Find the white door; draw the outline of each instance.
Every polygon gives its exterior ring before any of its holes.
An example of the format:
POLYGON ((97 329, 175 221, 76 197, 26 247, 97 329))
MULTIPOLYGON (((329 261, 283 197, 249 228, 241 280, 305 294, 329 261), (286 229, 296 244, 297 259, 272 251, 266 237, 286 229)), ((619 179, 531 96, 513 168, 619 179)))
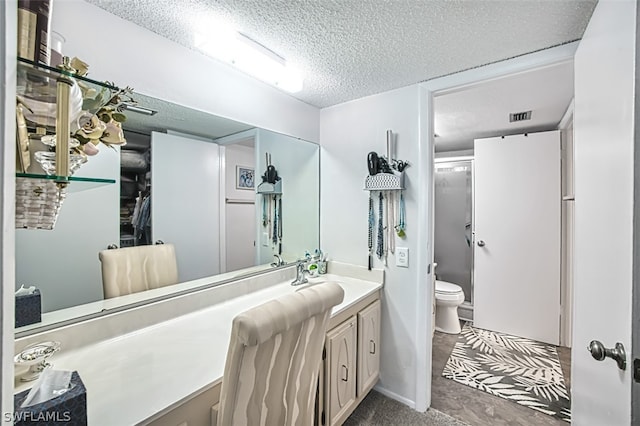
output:
POLYGON ((560 182, 560 135, 557 131, 474 140, 475 168, 474 326, 558 345, 559 341, 560 289, 560 182))
POLYGON ((573 423, 580 425, 629 425, 631 421, 631 358, 633 253, 633 241, 634 141, 635 120, 634 116, 636 36, 636 1, 599 1, 575 56, 575 111, 574 122, 575 142, 575 237, 574 266, 574 311, 572 357, 572 399, 573 423), (608 349, 621 342, 627 351, 627 368, 621 371, 613 360, 595 361, 586 349, 591 340, 600 340, 608 349))
POLYGON ((226 272, 236 271, 237 270, 250 267, 255 265, 255 237, 256 233, 255 206, 252 200, 248 202, 244 201, 236 200, 234 201, 227 201, 225 214, 226 220, 225 235, 226 247, 226 272))
POLYGON ((256 211, 255 204, 257 197, 253 188, 248 189, 238 187, 237 176, 239 167, 254 169, 255 165, 256 153, 254 147, 237 144, 230 144, 223 147, 224 153, 223 158, 225 178, 224 191, 225 206, 224 225, 224 247, 221 247, 225 255, 223 272, 229 272, 253 266, 255 265, 256 211))
POLYGON ((175 245, 179 277, 181 282, 218 274, 220 270, 219 223, 220 202, 219 197, 219 147, 216 143, 190 139, 183 137, 153 132, 151 142, 151 162, 152 184, 151 190, 152 226, 153 241, 160 240, 175 245))

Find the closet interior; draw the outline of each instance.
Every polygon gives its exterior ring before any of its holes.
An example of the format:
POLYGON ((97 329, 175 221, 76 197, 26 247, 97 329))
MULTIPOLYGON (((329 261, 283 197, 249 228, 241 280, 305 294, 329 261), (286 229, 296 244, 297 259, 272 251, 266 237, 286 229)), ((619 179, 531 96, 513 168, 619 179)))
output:
POLYGON ((152 244, 151 237, 151 203, 150 140, 150 135, 124 130, 127 143, 120 151, 121 160, 120 173, 120 247, 127 247, 152 244))

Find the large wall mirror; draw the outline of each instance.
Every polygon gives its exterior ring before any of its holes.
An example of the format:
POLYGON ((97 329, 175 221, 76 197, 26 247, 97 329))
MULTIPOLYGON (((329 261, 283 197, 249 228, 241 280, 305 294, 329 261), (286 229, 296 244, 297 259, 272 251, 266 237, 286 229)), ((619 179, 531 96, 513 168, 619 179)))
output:
POLYGON ((128 144, 118 151, 100 145, 101 152, 81 167, 76 176, 114 178, 117 183, 81 191, 70 189, 54 230, 16 230, 16 287, 33 285, 41 290, 42 322, 15 329, 18 335, 25 335, 66 323, 203 287, 217 284, 277 266, 280 257, 285 263, 293 261, 319 246, 319 147, 315 144, 136 93, 134 97, 143 109, 126 111, 127 119, 123 126, 128 144), (175 245, 179 283, 158 289, 110 298, 104 296, 99 252, 114 244, 120 247, 152 244, 159 240, 175 245), (261 185, 265 171, 275 167, 279 180, 277 185, 261 185), (141 218, 140 209, 148 208, 149 215, 141 218))

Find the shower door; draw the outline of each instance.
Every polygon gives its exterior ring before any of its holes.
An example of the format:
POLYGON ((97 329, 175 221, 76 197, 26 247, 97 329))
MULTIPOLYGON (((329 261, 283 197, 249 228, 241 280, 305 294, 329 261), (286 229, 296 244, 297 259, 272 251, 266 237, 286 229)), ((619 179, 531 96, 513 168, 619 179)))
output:
MULTIPOLYGON (((473 305, 473 277, 472 273, 473 257, 472 239, 473 197, 473 159, 454 160, 436 160, 435 169, 435 201, 434 259, 438 266, 435 271, 437 279, 446 281, 459 285, 463 290, 465 297, 465 305, 473 305)), ((471 320, 471 311, 465 316, 461 310, 461 315, 471 320)))

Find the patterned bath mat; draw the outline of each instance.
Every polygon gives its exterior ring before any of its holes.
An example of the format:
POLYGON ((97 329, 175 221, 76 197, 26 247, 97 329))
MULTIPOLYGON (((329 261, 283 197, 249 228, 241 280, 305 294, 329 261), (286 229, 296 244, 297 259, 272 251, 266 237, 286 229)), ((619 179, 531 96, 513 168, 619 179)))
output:
POLYGON ((480 329, 465 325, 462 330, 442 373, 444 377, 502 398, 507 399, 571 423, 570 402, 557 352, 556 347, 528 339, 480 329))

